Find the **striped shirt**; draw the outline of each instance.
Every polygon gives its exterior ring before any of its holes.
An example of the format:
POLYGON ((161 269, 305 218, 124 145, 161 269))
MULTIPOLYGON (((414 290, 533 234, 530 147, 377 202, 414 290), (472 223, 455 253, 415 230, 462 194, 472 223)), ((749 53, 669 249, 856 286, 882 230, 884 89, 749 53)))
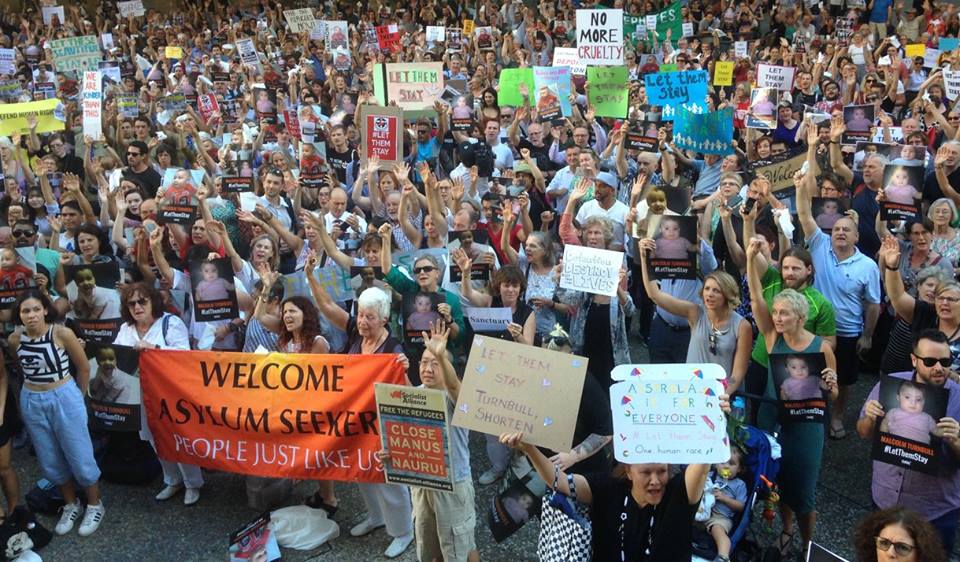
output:
POLYGON ((38 338, 32 338, 23 333, 18 348, 18 356, 26 382, 34 384, 46 384, 55 382, 70 376, 69 358, 65 349, 56 345, 53 339, 53 326, 51 326, 46 333, 38 338))

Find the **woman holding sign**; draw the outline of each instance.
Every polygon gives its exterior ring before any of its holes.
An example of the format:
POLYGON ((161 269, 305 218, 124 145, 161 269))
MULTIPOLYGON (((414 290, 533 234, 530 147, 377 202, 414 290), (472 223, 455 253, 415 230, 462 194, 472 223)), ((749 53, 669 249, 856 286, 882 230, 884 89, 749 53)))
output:
POLYGON ((646 238, 639 242, 644 288, 652 301, 670 313, 686 318, 691 328, 691 337, 686 359, 687 363, 719 363, 727 374, 729 385, 726 390, 731 393, 737 390, 743 382, 748 366, 753 343, 752 326, 735 310, 739 303, 739 286, 732 276, 722 271, 713 271, 705 277, 700 294, 703 304, 682 300, 663 292, 651 278, 647 259, 656 249, 656 241, 646 238))
MULTIPOLYGON (((815 500, 816 486, 820 468, 825 435, 823 423, 793 423, 782 426, 779 442, 782 446, 781 470, 778 480, 781 492, 781 515, 784 529, 779 538, 778 547, 783 557, 790 550, 794 537, 793 522, 797 519, 803 546, 812 540, 816 521, 815 500)), ((803 295, 792 289, 787 289, 774 296, 772 308, 768 309, 764 296, 757 257, 764 242, 754 237, 747 248, 747 266, 751 303, 758 329, 764 336, 768 353, 823 353, 827 367, 821 372, 831 400, 837 399, 839 388, 837 384, 836 361, 831 345, 821 337, 813 334, 804 328, 810 305, 803 295)), ((768 431, 772 430, 776 420, 764 411, 764 404, 758 417, 758 426, 768 431)), ((773 398, 775 390, 772 371, 768 369, 767 396, 773 398)))
MULTIPOLYGON (((492 334, 497 337, 533 346, 536 333, 536 320, 531 307, 522 300, 526 287, 526 280, 518 266, 508 264, 495 272, 491 287, 491 295, 474 290, 471 283, 462 283, 461 288, 462 295, 473 307, 486 308, 510 308, 512 315, 512 321, 503 332, 492 334)), ((472 260, 461 247, 453 252, 452 258, 462 271, 470 271, 472 260)))
MULTIPOLYGON (((138 282, 124 287, 121 293, 121 316, 124 321, 114 341, 114 345, 127 346, 140 350, 149 349, 169 349, 190 350, 188 329, 180 318, 164 311, 163 297, 159 291, 146 283, 138 282)), ((192 505, 199 501, 201 488, 204 483, 201 469, 197 466, 166 461, 161 459, 160 463, 163 470, 165 487, 158 493, 155 499, 161 501, 169 500, 185 487, 184 505, 192 505)), ((155 447, 154 440, 146 419, 146 409, 143 404, 141 394, 141 422, 140 437, 155 447)))
MULTIPOLYGON (((591 506, 593 560, 601 561, 678 561, 691 559, 692 527, 710 465, 706 464, 691 464, 675 476, 670 477, 670 464, 619 464, 611 473, 607 471, 585 475, 573 474, 572 480, 576 490, 576 500, 591 506)), ((549 487, 556 481, 555 491, 571 496, 567 473, 557 468, 538 448, 523 441, 524 433, 502 433, 500 442, 522 451, 549 487)), ((730 409, 727 395, 720 396, 721 409, 728 414, 730 409)))
MULTIPOLYGON (((403 344, 391 335, 387 326, 391 313, 391 296, 379 288, 370 288, 362 292, 357 299, 357 312, 354 318, 335 302, 313 274, 320 260, 313 254, 307 259, 306 270, 311 291, 320 311, 334 327, 347 333, 348 339, 346 354, 397 354, 397 361, 403 365, 405 371, 410 365, 403 351, 403 344)), ((367 511, 367 517, 350 529, 350 535, 356 537, 364 536, 385 524, 387 532, 394 539, 383 554, 389 559, 401 555, 414 540, 410 492, 408 487, 395 484, 379 484, 359 483, 360 492, 367 511)))

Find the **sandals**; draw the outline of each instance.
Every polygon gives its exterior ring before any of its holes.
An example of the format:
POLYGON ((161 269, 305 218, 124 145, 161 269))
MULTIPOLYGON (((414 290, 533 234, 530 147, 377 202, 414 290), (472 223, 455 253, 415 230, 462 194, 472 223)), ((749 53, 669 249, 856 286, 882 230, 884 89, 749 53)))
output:
POLYGON ((332 518, 338 509, 338 506, 333 506, 326 503, 318 491, 304 500, 304 505, 305 505, 313 509, 323 509, 327 514, 328 518, 332 518))
POLYGON ((781 559, 785 559, 790 550, 791 550, 795 533, 790 533, 783 531, 780 535, 777 542, 777 547, 781 557, 781 559))

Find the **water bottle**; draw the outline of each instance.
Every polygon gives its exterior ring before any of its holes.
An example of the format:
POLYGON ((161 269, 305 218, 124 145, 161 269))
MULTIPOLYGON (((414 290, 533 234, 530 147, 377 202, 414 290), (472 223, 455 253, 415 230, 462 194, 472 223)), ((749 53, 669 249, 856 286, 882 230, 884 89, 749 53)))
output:
POLYGON ((744 398, 741 396, 737 396, 733 398, 731 405, 730 419, 736 419, 741 425, 744 421, 746 416, 746 406, 744 398))

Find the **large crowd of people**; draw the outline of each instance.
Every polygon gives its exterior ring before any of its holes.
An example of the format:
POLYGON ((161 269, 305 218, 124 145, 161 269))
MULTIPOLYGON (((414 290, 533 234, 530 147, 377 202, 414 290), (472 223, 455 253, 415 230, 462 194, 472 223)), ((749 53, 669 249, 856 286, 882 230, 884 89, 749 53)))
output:
MULTIPOLYGON (((594 559, 628 561, 689 560, 690 529, 708 477, 743 464, 738 450, 725 465, 622 464, 613 460, 609 395, 614 367, 648 357, 650 363, 717 363, 727 374, 723 408, 738 394, 747 398, 747 422, 778 437, 782 529, 774 544, 786 559, 798 559, 816 537, 816 492, 824 448, 909 425, 913 436, 936 449, 937 471, 925 472, 874 460, 871 478, 873 511, 852 534, 857 560, 943 561, 953 549, 960 513, 960 142, 960 11, 951 2, 886 0, 666 2, 662 0, 447 2, 303 2, 317 21, 313 30, 292 31, 285 1, 184 0, 176 10, 153 10, 148 0, 142 13, 114 1, 5 4, 0 8, 0 326, 5 362, 0 390, 0 480, 8 513, 22 501, 10 449, 29 443, 45 478, 60 488, 65 503, 54 533, 90 535, 109 522, 93 442, 107 438, 87 428, 89 397, 139 400, 109 354, 87 360, 95 343, 128 348, 312 354, 398 354, 412 384, 443 390, 452 416, 474 334, 580 355, 589 361, 572 450, 551 452, 525 443, 523 434, 484 435, 486 459, 471 459, 468 430, 450 427, 452 492, 390 484, 360 484, 366 516, 348 532, 358 537, 384 526, 392 540, 384 556, 397 557, 414 545, 419 560, 479 560, 474 487, 502 482, 523 458, 548 486, 592 506, 594 559), (620 9, 626 16, 622 44, 624 110, 615 116, 589 69, 570 68, 568 84, 516 85, 514 70, 558 65, 559 48, 578 47, 577 9, 620 9), (707 71, 707 110, 730 116, 734 136, 700 154, 676 137, 678 108, 652 103, 645 78, 658 73, 707 71), (402 120, 395 160, 369 153, 361 113, 407 100, 384 100, 385 68, 402 63, 438 63, 447 87, 417 92, 424 106, 402 120), (621 252, 623 260, 612 296, 561 287, 565 247, 621 252), (820 357, 814 389, 829 405, 821 423, 789 423, 781 406, 807 387, 812 355, 820 357), (96 37, 95 96, 59 39, 96 37), (900 380, 893 410, 879 381, 864 404, 851 403, 858 376, 900 380), (475 329, 467 309, 507 309, 503 330, 475 329), (946 407, 932 419, 923 410, 924 389, 943 390, 946 407), (235 314, 210 318, 196 302, 232 305, 235 314), (689 263, 690 275, 666 275, 658 259, 689 263), (90 321, 117 320, 107 341, 90 321), (788 77, 778 88, 768 85, 771 66, 788 77), (47 98, 59 100, 55 111, 29 109, 47 98), (778 357, 786 357, 787 383, 779 380, 778 357)), ((163 484, 156 501, 202 502, 203 469, 161 459, 163 484)), ((735 486, 721 493, 707 526, 723 562, 731 559, 730 520, 745 508, 735 486)), ((305 504, 334 516, 342 483, 322 481, 305 504)), ((157 447, 144 416, 139 438, 157 447)))

